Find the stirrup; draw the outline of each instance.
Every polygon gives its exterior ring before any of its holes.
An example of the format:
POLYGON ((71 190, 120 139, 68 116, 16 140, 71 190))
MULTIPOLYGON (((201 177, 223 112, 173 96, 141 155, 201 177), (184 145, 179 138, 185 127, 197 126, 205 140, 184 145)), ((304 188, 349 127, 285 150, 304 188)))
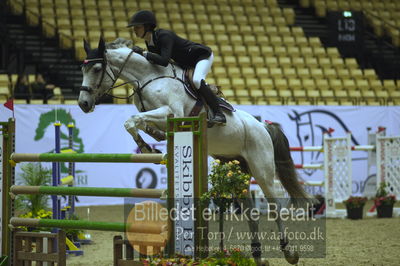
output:
POLYGON ((226 120, 225 115, 224 115, 220 113, 216 113, 213 117, 208 120, 208 127, 213 127, 211 126, 218 125, 222 126, 226 125, 226 120))

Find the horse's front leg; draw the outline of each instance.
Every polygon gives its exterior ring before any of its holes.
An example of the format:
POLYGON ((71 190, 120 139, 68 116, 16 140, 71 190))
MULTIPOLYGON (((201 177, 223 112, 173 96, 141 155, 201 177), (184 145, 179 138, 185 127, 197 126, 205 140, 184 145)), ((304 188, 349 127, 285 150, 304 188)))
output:
POLYGON ((139 129, 147 133, 153 137, 158 141, 165 139, 165 133, 154 126, 167 122, 165 122, 169 114, 172 114, 172 110, 167 106, 162 106, 162 107, 146 112, 136 114, 126 121, 124 125, 126 129, 132 136, 134 140, 137 144, 139 148, 142 153, 155 153, 160 152, 152 148, 147 144, 139 134, 139 129))

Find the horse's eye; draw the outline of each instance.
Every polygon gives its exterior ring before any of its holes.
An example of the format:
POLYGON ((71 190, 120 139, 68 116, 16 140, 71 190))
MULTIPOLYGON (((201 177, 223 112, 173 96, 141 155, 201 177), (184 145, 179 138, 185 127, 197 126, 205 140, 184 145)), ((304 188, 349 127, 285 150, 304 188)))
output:
POLYGON ((100 72, 101 68, 94 68, 94 72, 96 73, 100 72))

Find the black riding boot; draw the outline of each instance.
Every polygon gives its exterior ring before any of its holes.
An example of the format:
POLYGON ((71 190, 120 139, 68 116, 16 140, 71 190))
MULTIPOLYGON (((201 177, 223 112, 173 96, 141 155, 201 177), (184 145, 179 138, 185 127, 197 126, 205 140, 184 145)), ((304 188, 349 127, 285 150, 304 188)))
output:
POLYGON ((203 81, 202 79, 201 84, 199 91, 200 93, 206 101, 208 105, 211 109, 213 113, 213 114, 209 122, 212 125, 216 124, 221 125, 225 125, 226 121, 226 117, 225 116, 222 112, 219 106, 217 97, 211 90, 204 80, 203 81))

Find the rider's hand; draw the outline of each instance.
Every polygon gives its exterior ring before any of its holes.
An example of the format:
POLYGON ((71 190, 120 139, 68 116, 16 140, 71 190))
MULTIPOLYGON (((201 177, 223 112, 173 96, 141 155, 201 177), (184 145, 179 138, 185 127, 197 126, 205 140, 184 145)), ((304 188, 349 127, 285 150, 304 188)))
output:
POLYGON ((137 46, 135 46, 131 49, 136 53, 137 53, 143 56, 144 49, 141 48, 137 46))

